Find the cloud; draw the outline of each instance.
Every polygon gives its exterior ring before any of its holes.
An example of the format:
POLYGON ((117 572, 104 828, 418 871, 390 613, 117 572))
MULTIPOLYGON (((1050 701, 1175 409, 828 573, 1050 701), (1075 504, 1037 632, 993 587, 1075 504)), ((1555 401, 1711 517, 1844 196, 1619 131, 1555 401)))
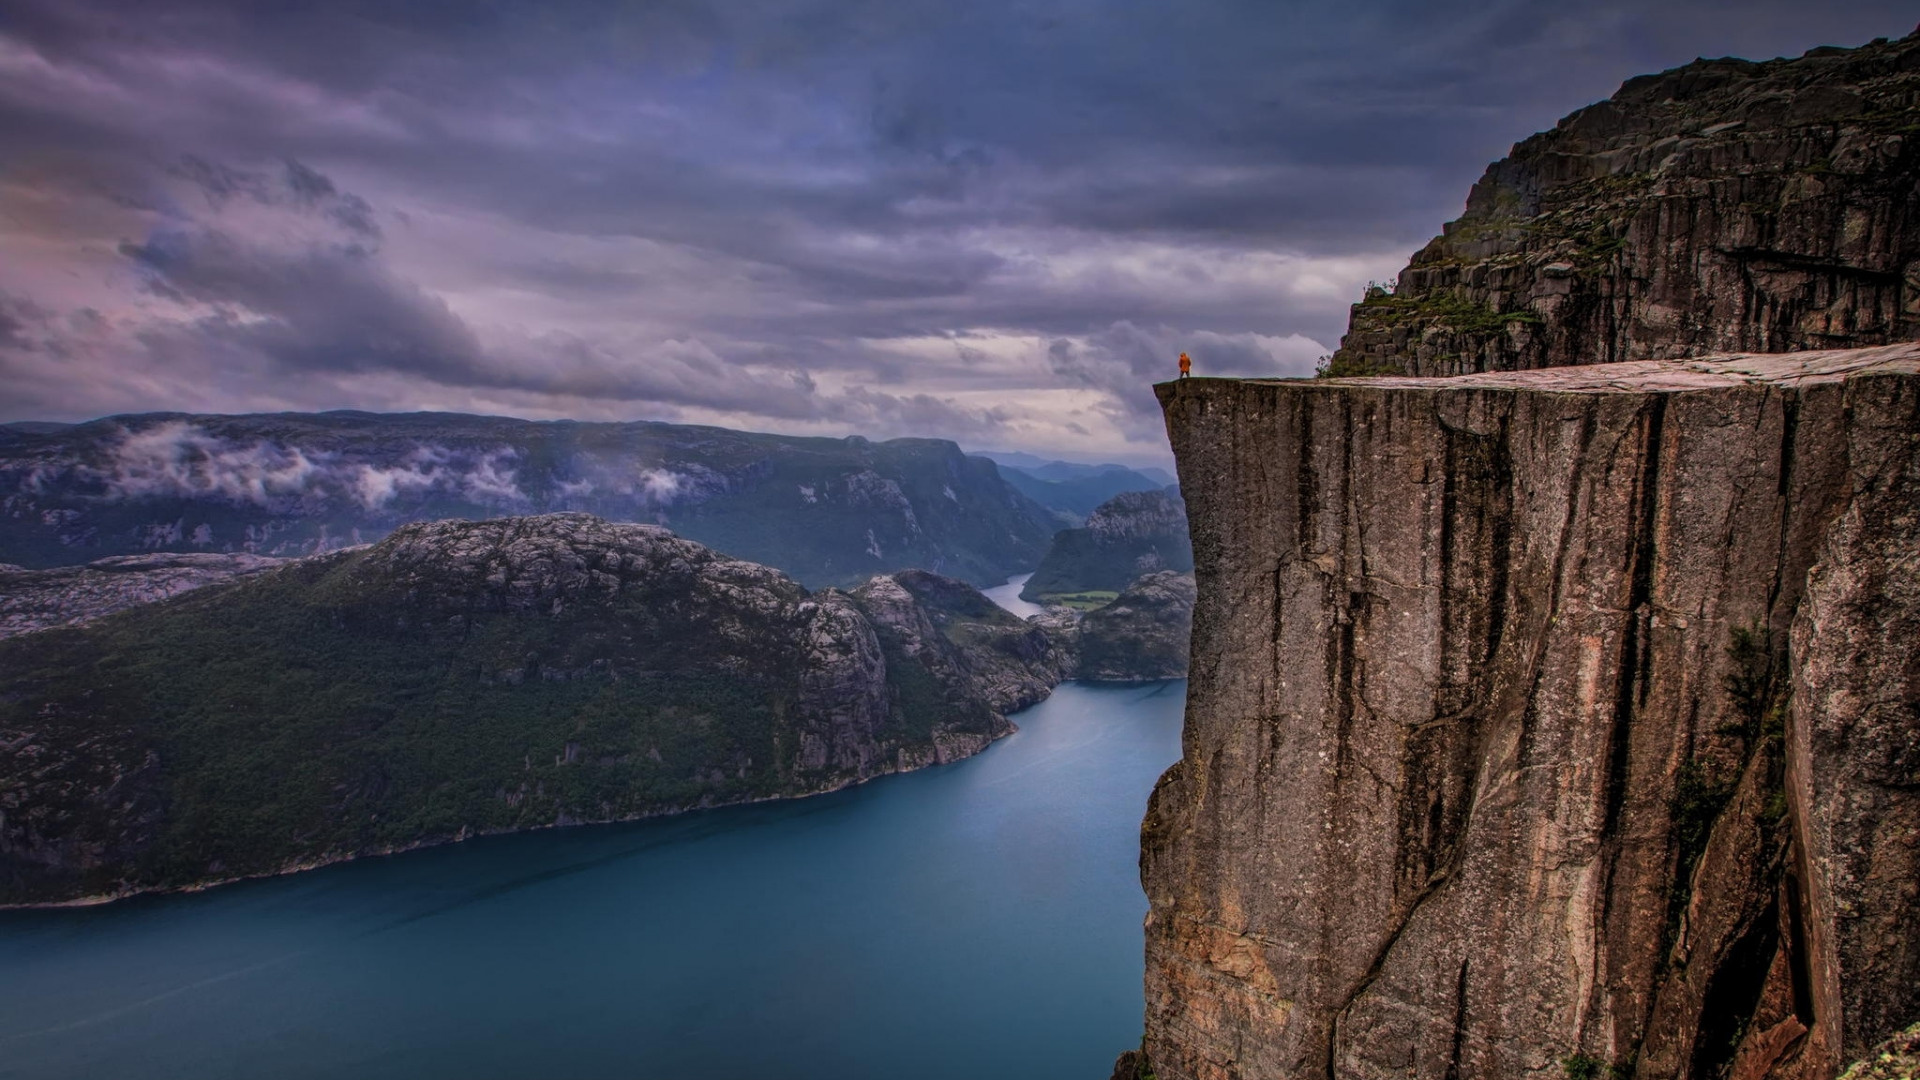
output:
POLYGON ((1054 338, 1047 347, 1049 368, 1061 377, 1110 394, 1115 420, 1136 429, 1150 429, 1160 423, 1160 410, 1150 385, 1176 375, 1175 360, 1181 351, 1192 356, 1198 373, 1248 377, 1301 377, 1313 374, 1317 360, 1331 350, 1320 343, 1300 335, 1281 337, 1250 333, 1224 334, 1208 331, 1184 332, 1165 325, 1143 326, 1122 319, 1095 333, 1076 338, 1054 338))
POLYGON ((262 442, 243 446, 231 444, 189 424, 174 422, 126 433, 110 451, 111 465, 95 472, 109 498, 214 497, 237 503, 265 505, 282 496, 301 494, 313 479, 318 467, 298 448, 289 449, 262 442))
POLYGON ((128 428, 108 449, 104 465, 73 463, 70 467, 77 477, 109 499, 175 498, 214 499, 265 507, 345 495, 367 509, 380 509, 397 498, 435 490, 464 497, 482 505, 510 506, 528 501, 516 479, 515 452, 509 448, 460 452, 424 442, 399 455, 397 466, 347 459, 341 452, 271 440, 233 441, 187 421, 166 421, 142 428, 128 428))
POLYGON ((1148 387, 1184 347, 1211 373, 1301 373, 1337 339, 1363 282, 1389 275, 1451 215, 1488 159, 1633 75, 1708 54, 1770 55, 1908 31, 1912 13, 1892 0, 1823 7, 1754 0, 1734 19, 1714 0, 1630 0, 1604 5, 1385 0, 1101 5, 910 0, 668 0, 640 5, 504 4, 471 9, 369 0, 263 7, 203 1, 16 0, 0 33, 0 295, 0 418, 71 417, 144 409, 436 408, 514 411, 523 415, 679 419, 812 433, 931 434, 1057 451, 1091 442, 1135 456, 1165 454, 1148 387))

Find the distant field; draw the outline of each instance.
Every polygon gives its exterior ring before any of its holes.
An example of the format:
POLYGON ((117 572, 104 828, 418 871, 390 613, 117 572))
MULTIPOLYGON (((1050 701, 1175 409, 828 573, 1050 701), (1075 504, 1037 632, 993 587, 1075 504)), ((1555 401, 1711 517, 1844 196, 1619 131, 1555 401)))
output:
POLYGON ((1090 611, 1112 602, 1119 594, 1115 591, 1092 590, 1070 593, 1046 594, 1041 597, 1042 603, 1063 605, 1083 611, 1090 611))

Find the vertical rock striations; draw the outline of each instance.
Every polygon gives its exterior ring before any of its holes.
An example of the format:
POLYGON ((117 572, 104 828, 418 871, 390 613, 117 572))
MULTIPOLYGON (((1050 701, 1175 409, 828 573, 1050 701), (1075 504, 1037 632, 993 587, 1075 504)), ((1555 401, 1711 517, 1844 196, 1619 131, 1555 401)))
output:
POLYGON ((1159 386, 1191 519, 1198 585, 1184 757, 1158 783, 1143 826, 1143 878, 1148 895, 1146 1054, 1158 1078, 1825 1077, 1920 1016, 1920 673, 1912 643, 1920 629, 1920 346, 1855 351, 1661 361, 1438 379, 1275 381, 1184 380, 1159 386))
POLYGON ((1919 34, 1851 49, 1819 48, 1793 60, 1705 60, 1626 82, 1615 96, 1565 117, 1555 129, 1521 141, 1474 186, 1463 215, 1413 257, 1393 289, 1373 288, 1353 310, 1350 330, 1330 365, 1335 374, 1411 373, 1424 376, 1695 355, 1720 351, 1845 348, 1920 338, 1920 40, 1919 34))

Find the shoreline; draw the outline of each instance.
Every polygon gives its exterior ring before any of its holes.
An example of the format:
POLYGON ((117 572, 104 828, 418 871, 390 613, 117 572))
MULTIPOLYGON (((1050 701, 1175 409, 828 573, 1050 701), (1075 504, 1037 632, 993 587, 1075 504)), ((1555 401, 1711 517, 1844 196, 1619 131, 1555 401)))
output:
MULTIPOLYGON (((335 855, 289 864, 275 870, 200 881, 174 886, 157 886, 60 900, 19 903, 0 903, 0 912, 43 911, 97 907, 140 897, 193 894, 243 882, 273 879, 350 862, 398 855, 488 837, 513 835, 576 827, 624 824, 679 816, 702 811, 810 798, 852 788, 885 777, 905 774, 940 765, 954 764, 975 757, 1001 740, 1019 732, 1019 727, 1008 713, 1004 731, 986 737, 977 747, 940 761, 940 748, 926 761, 906 767, 889 768, 816 789, 786 794, 736 799, 602 819, 584 818, 518 827, 471 830, 464 827, 455 835, 426 838, 412 843, 335 855)), ((1014 711, 1015 715, 1051 697, 1053 690, 1014 711)))

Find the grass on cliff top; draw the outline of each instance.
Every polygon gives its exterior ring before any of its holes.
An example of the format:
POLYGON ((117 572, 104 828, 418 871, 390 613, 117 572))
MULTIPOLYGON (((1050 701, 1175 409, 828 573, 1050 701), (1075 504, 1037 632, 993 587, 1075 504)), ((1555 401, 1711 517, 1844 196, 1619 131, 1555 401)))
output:
POLYGON ((1095 610, 1112 602, 1119 595, 1117 591, 1095 590, 1086 590, 1077 592, 1043 594, 1041 600, 1042 604, 1067 606, 1084 612, 1095 610))
POLYGON ((1504 331, 1509 324, 1540 325, 1544 320, 1530 311, 1498 311, 1488 306, 1463 299, 1449 292, 1420 295, 1406 295, 1377 285, 1369 287, 1360 304, 1355 306, 1355 315, 1368 317, 1389 326, 1409 322, 1436 323, 1459 334, 1490 334, 1504 331))
POLYGON ((1397 364, 1337 352, 1320 358, 1316 366, 1315 378, 1358 378, 1405 374, 1404 370, 1397 364))

